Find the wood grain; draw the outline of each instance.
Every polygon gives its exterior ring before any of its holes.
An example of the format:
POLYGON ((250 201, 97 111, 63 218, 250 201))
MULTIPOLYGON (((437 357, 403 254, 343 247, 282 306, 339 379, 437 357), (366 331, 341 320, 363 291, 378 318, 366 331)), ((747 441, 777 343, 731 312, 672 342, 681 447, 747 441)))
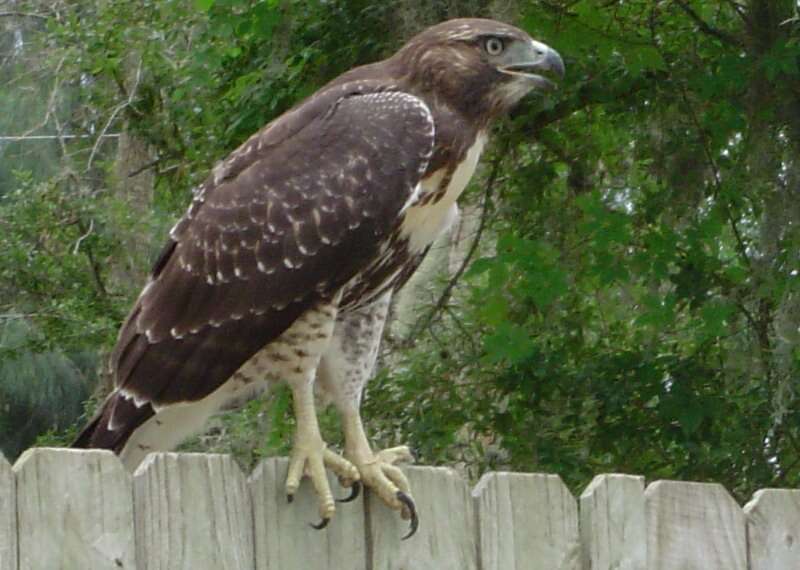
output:
MULTIPOLYGON (((150 455, 132 477, 109 451, 37 448, 23 454, 12 469, 0 454, 0 570, 119 570, 453 570, 800 570, 800 490, 767 489, 757 492, 743 511, 724 488, 717 484, 659 481, 645 488, 643 477, 611 474, 597 476, 581 495, 579 521, 577 503, 556 474, 487 473, 471 493, 465 480, 448 468, 405 467, 420 515, 420 531, 408 541, 401 540, 409 525, 373 495, 337 506, 336 515, 325 530, 313 530, 308 524, 318 520, 317 496, 306 481, 290 505, 283 490, 288 462, 283 458, 264 460, 247 480, 230 456, 164 453, 150 455)), ((329 478, 335 495, 346 496, 333 477, 329 478)))
POLYGON ((252 510, 246 479, 230 456, 206 454, 153 453, 146 458, 134 474, 134 493, 136 512, 137 558, 141 570, 250 570, 254 567, 252 510))
POLYGON ((648 530, 648 570, 747 570, 745 517, 742 510, 726 490, 719 484, 667 481, 659 481, 650 485, 645 492, 646 513, 648 530))
POLYGON ((16 494, 15 479, 10 465, 0 452, 0 570, 17 570, 17 532, 16 509, 16 494))
POLYGON ((800 568, 800 490, 766 489, 755 493, 751 501, 745 506, 744 510, 747 520, 750 570, 782 570, 800 568))
POLYGON ((596 476, 580 497, 580 526, 584 569, 589 570, 646 570, 647 550, 644 491, 644 478, 639 476, 609 474, 596 476))
POLYGON ((482 478, 473 492, 477 504, 478 514, 480 568, 484 570, 578 570, 581 566, 577 503, 558 475, 506 473, 489 473, 482 478))
MULTIPOLYGON (((293 569, 324 570, 366 570, 366 541, 363 499, 359 498, 354 502, 337 504, 337 511, 327 528, 320 530, 311 529, 310 524, 319 522, 317 497, 308 481, 304 481, 290 505, 287 500, 284 484, 289 463, 284 457, 262 460, 249 480, 254 509, 255 547, 255 567, 259 570, 286 570, 293 569)), ((340 488, 334 477, 329 478, 334 495, 346 496, 348 491, 340 488)))
POLYGON ((477 566, 476 537, 474 509, 468 484, 456 472, 448 468, 428 467, 404 467, 418 512, 420 521, 419 531, 407 540, 400 540, 408 531, 408 522, 401 518, 398 512, 390 509, 374 494, 368 498, 368 516, 369 530, 372 541, 372 563, 370 567, 375 570, 475 570, 477 566))
POLYGON ((17 489, 17 520, 19 535, 19 563, 21 569, 74 570, 79 569, 114 570, 135 568, 134 523, 131 478, 113 452, 102 450, 81 450, 34 448, 25 452, 14 466, 17 489))

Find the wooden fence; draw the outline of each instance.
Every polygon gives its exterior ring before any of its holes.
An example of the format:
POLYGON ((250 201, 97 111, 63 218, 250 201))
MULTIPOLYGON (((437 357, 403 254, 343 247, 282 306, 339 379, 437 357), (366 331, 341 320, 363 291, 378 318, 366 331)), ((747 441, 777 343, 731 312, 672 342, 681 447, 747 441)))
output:
POLYGON ((39 448, 27 451, 12 468, 0 455, 0 570, 116 570, 122 569, 209 570, 659 570, 800 570, 800 490, 761 490, 742 510, 724 488, 716 484, 658 481, 646 486, 641 476, 599 475, 576 501, 556 474, 487 473, 473 490, 451 469, 425 467, 407 467, 422 521, 418 535, 401 543, 407 524, 372 498, 338 506, 337 515, 326 530, 316 532, 307 524, 317 519, 316 499, 305 484, 292 505, 287 504, 283 488, 287 462, 283 459, 265 460, 248 479, 228 455, 152 454, 132 477, 110 452, 39 448))

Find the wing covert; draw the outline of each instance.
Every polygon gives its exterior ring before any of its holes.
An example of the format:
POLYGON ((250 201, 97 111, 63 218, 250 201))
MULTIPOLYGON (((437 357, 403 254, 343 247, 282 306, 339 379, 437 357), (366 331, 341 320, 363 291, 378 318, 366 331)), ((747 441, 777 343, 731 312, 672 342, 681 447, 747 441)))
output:
POLYGON ((333 295, 376 255, 381 243, 396 226, 400 212, 412 196, 431 158, 434 140, 433 118, 423 101, 412 95, 393 89, 377 89, 371 84, 344 84, 323 93, 289 113, 291 129, 278 123, 269 125, 239 148, 232 166, 209 177, 186 214, 173 229, 170 243, 122 330, 114 355, 117 385, 138 399, 158 405, 202 397, 216 389, 259 349, 278 336, 313 303, 333 295))

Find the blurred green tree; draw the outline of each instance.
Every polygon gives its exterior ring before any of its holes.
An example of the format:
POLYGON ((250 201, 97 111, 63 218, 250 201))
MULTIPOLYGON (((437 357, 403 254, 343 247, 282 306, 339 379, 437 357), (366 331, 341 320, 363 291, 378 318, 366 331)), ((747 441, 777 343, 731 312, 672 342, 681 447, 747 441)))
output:
MULTIPOLYGON (((23 18, 41 70, 26 78, 18 56, 7 56, 0 71, 9 87, 30 83, 39 97, 26 102, 50 132, 87 135, 58 143, 54 171, 4 161, 0 229, 0 282, 5 310, 29 313, 36 332, 20 349, 94 352, 100 363, 161 239, 209 167, 252 132, 346 69, 390 54, 414 31, 451 16, 489 16, 511 20, 558 49, 567 60, 568 80, 554 97, 527 100, 496 132, 481 174, 465 200, 467 214, 436 256, 435 277, 397 305, 406 325, 390 330, 381 370, 367 391, 366 416, 382 445, 410 438, 424 462, 457 464, 473 475, 497 467, 557 472, 577 488, 599 471, 627 471, 657 477, 720 481, 742 497, 759 487, 800 484, 800 405, 798 398, 800 166, 800 18, 795 0, 541 0, 521 2, 437 1, 420 6, 413 2, 261 0, 177 0, 137 3, 28 0, 16 8, 39 16, 23 18), (126 174, 113 141, 98 137, 120 131, 140 142, 152 159, 126 174), (124 177, 150 175, 153 189, 131 209, 124 177)), ((247 463, 283 448, 290 425, 284 393, 222 418, 211 433, 188 444, 194 449, 231 450, 247 463)), ((4 106, 26 97, 20 88, 3 91, 4 106)))

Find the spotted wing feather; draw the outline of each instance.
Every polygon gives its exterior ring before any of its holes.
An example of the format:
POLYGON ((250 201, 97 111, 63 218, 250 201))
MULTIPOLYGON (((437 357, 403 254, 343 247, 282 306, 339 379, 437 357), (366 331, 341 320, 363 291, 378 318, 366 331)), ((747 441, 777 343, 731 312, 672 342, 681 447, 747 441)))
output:
MULTIPOLYGON (((149 282, 122 328, 113 356, 117 400, 136 401, 136 406, 107 403, 105 424, 126 424, 125 414, 138 426, 160 405, 199 399, 213 392, 255 353, 286 330, 305 311, 321 299, 330 298, 376 256, 380 246, 398 224, 399 216, 421 179, 431 155, 434 140, 433 119, 424 103, 412 95, 364 82, 340 86, 319 94, 284 118, 292 125, 269 125, 237 151, 236 156, 222 164, 197 193, 189 211, 175 227, 149 282)), ((102 439, 114 436, 96 427, 84 439, 93 446, 108 447, 102 439)), ((121 446, 118 433, 114 445, 121 446)))

